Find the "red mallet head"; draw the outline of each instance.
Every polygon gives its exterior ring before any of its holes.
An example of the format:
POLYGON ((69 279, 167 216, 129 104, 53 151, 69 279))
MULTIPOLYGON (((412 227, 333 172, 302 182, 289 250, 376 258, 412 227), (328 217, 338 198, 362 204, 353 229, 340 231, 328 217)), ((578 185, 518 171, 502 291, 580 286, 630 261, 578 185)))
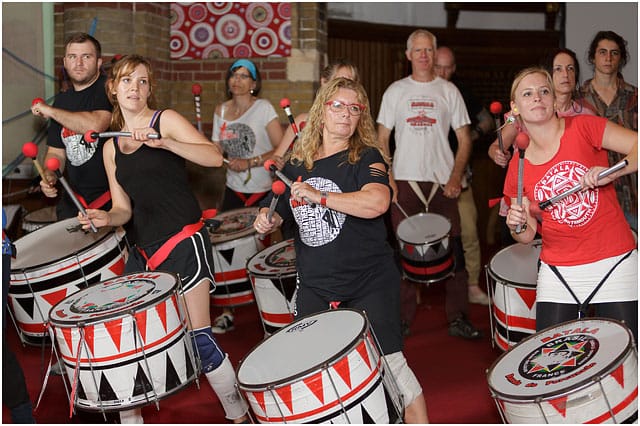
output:
POLYGON ((527 134, 523 132, 519 132, 515 139, 518 149, 522 150, 526 150, 530 142, 530 138, 527 134))
POLYGON ((60 167, 60 163, 58 159, 54 157, 53 157, 46 160, 45 165, 48 170, 55 171, 59 169, 60 167))
POLYGON ((32 102, 32 106, 33 106, 39 103, 45 103, 45 100, 42 98, 34 98, 32 102))
POLYGON ((33 142, 28 142, 23 145, 22 150, 23 155, 28 158, 36 158, 38 153, 38 149, 37 145, 33 142))
POLYGON ((496 101, 495 101, 490 104, 490 111, 491 113, 496 115, 501 113, 502 111, 502 105, 500 102, 496 101))
POLYGON ((278 196, 284 193, 286 186, 283 181, 277 180, 272 183, 272 192, 276 195, 278 196))
POLYGON ((194 96, 198 96, 201 94, 202 90, 202 88, 200 84, 196 83, 192 85, 192 93, 194 96))
POLYGON ((273 166, 273 168, 276 168, 275 161, 270 159, 264 162, 264 167, 267 171, 271 171, 273 166))
POLYGON ((93 143, 96 142, 99 135, 100 134, 92 130, 88 130, 84 135, 84 140, 89 143, 93 143))
POLYGON ((280 106, 281 108, 285 108, 290 107, 290 100, 287 98, 282 98, 280 101, 280 106))

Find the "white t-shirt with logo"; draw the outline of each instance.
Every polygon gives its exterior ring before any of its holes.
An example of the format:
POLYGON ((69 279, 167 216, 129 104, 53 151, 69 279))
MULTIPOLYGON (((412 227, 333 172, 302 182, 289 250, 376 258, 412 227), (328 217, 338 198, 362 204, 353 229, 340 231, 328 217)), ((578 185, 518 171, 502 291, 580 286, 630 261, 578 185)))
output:
POLYGON ((395 128, 396 149, 393 155, 393 177, 398 180, 435 182, 443 185, 449 180, 454 164, 454 154, 449 146, 448 133, 450 128, 458 129, 471 123, 462 96, 454 84, 438 77, 429 82, 417 82, 409 76, 391 84, 384 93, 377 122, 390 130, 395 128))

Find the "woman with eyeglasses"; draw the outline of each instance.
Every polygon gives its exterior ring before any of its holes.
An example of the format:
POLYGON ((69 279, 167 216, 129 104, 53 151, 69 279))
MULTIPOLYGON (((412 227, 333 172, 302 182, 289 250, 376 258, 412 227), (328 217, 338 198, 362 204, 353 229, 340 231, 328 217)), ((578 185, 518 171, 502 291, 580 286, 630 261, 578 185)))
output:
MULTIPOLYGON (((261 88, 261 76, 254 63, 247 59, 239 59, 229 67, 226 79, 226 92, 228 100, 216 106, 213 119, 212 141, 221 147, 227 159, 226 186, 221 211, 254 206, 271 190, 272 178, 263 166, 264 160, 269 159, 283 137, 283 130, 275 110, 267 100, 258 98, 261 88)), ((222 314, 215 319, 212 329, 216 333, 221 334, 234 329, 234 318, 231 309, 225 308, 222 314)))
POLYGON ((369 101, 363 86, 347 78, 336 78, 321 88, 309 112, 307 124, 293 148, 291 157, 281 171, 294 182, 280 198, 270 222, 269 218, 271 195, 265 198, 254 226, 260 235, 270 232, 285 219, 293 218, 298 225, 294 241, 298 279, 298 286, 295 310, 296 318, 333 308, 351 308, 365 311, 404 397, 406 422, 426 423, 428 419, 421 387, 403 355, 400 319, 400 274, 393 257, 383 218, 391 199, 388 174, 388 162, 378 145, 373 121, 369 111, 369 101))

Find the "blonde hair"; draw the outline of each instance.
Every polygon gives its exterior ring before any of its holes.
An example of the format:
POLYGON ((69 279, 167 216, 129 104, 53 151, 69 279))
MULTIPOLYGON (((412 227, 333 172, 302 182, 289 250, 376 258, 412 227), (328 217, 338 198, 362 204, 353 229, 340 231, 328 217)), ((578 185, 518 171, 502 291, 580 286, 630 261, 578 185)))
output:
MULTIPOLYGON (((553 97, 555 100, 555 93, 553 81, 552 77, 546 69, 540 66, 535 66, 522 69, 515 77, 512 84, 510 94, 510 99, 513 103, 515 100, 516 92, 517 88, 524 78, 530 75, 537 74, 543 75, 546 79, 553 97)), ((500 130, 509 124, 509 120, 505 120, 505 123, 497 130, 500 130)), ((514 117, 522 124, 522 119, 519 115, 514 117)))
POLYGON ((321 78, 325 83, 333 79, 340 69, 345 68, 349 69, 354 81, 359 82, 359 73, 357 68, 350 60, 343 58, 338 58, 325 67, 322 71, 320 75, 321 78))
POLYGON ((323 142, 323 132, 325 113, 325 104, 341 89, 353 90, 357 95, 357 101, 366 107, 360 116, 355 130, 349 141, 349 151, 348 162, 353 165, 359 160, 364 150, 370 147, 378 149, 384 155, 380 149, 376 135, 374 123, 370 113, 369 100, 365 90, 361 84, 349 79, 341 77, 332 80, 320 88, 309 113, 307 124, 300 134, 300 139, 294 146, 291 158, 291 163, 303 164, 307 170, 312 170, 315 156, 323 142))
POLYGON ((154 78, 149 60, 139 55, 134 54, 125 56, 116 61, 109 71, 109 75, 106 84, 106 90, 108 98, 113 106, 113 110, 111 120, 111 129, 119 129, 123 128, 125 124, 123 115, 117 100, 116 87, 122 78, 131 75, 134 71, 136 67, 142 64, 146 67, 148 74, 148 81, 151 92, 147 104, 148 108, 155 109, 156 102, 154 95, 156 82, 154 78))

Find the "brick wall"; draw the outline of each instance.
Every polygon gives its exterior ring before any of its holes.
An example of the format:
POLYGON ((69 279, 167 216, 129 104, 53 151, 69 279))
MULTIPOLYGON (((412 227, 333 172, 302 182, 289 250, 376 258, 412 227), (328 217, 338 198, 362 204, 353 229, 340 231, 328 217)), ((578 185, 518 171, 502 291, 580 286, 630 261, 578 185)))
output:
MULTIPOLYGON (((138 53, 151 59, 158 84, 156 95, 160 107, 173 108, 195 123, 195 112, 192 87, 195 82, 202 86, 201 103, 201 112, 204 132, 210 136, 213 112, 216 104, 226 99, 224 79, 228 68, 235 59, 215 59, 176 61, 170 60, 170 3, 56 3, 54 9, 56 34, 55 47, 56 69, 59 73, 62 67, 61 59, 64 53, 64 40, 69 33, 77 31, 89 31, 93 20, 97 18, 95 37, 101 42, 105 64, 116 54, 138 53)), ((326 62, 327 40, 326 3, 291 3, 292 17, 292 52, 290 57, 278 58, 259 58, 253 59, 261 74, 263 83, 260 96, 270 101, 279 113, 281 122, 287 124, 286 116, 278 105, 283 96, 291 99, 291 108, 294 114, 308 110, 318 86, 319 72, 326 62)))

